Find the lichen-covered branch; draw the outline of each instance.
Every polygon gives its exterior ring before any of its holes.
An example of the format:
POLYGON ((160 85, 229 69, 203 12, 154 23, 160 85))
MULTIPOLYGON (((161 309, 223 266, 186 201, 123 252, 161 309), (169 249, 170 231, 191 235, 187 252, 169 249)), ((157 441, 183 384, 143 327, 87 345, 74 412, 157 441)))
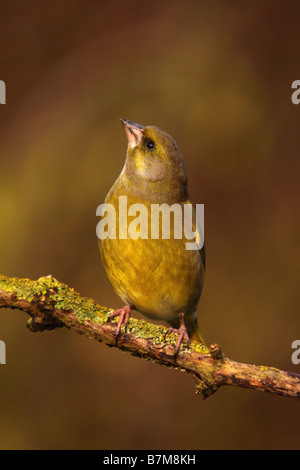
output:
POLYGON ((115 334, 116 328, 116 320, 108 321, 108 315, 112 310, 98 305, 93 300, 82 297, 71 288, 59 282, 51 276, 42 277, 36 281, 0 276, 0 307, 24 310, 29 316, 28 327, 33 331, 41 331, 65 326, 79 333, 111 346, 117 347, 132 354, 166 366, 178 368, 192 374, 196 382, 196 392, 205 398, 212 394, 222 385, 230 385, 268 392, 278 395, 300 398, 300 376, 271 367, 244 364, 233 361, 225 357, 218 345, 212 344, 209 348, 196 342, 191 342, 190 347, 182 345, 179 354, 174 358, 174 351, 177 338, 174 334, 165 335, 167 330, 164 326, 154 325, 148 322, 131 318, 126 333, 122 330, 117 342, 115 334))

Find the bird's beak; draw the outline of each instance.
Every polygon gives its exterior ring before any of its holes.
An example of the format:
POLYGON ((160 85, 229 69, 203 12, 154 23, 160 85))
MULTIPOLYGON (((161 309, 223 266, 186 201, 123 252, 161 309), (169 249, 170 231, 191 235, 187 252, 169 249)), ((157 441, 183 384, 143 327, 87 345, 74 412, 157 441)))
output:
POLYGON ((133 148, 141 141, 145 127, 131 121, 123 119, 121 119, 128 141, 130 147, 133 148))

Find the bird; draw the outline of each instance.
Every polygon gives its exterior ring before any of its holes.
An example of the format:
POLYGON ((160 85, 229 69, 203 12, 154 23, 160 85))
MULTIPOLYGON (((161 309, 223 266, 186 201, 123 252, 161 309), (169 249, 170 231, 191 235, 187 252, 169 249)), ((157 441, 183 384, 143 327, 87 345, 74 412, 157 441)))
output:
POLYGON ((166 132, 155 126, 143 126, 129 120, 121 119, 128 143, 124 167, 105 198, 104 204, 113 207, 116 218, 116 224, 111 236, 97 237, 102 261, 107 277, 124 306, 110 313, 109 318, 119 317, 115 336, 119 337, 122 324, 126 329, 132 311, 136 310, 148 318, 165 322, 169 327, 166 334, 177 333, 178 337, 173 356, 178 354, 181 344, 185 341, 188 347, 191 339, 205 344, 199 329, 197 319, 197 308, 203 286, 205 270, 205 250, 204 243, 198 243, 203 236, 195 223, 195 208, 189 199, 187 187, 187 172, 182 154, 174 139, 166 132), (198 241, 197 249, 186 249, 187 239, 184 234, 181 238, 174 236, 176 230, 175 215, 170 224, 170 237, 163 237, 162 216, 154 221, 152 206, 174 208, 173 204, 183 210, 186 205, 192 206, 193 227, 198 241), (126 196, 127 208, 132 207, 131 217, 127 214, 120 216, 120 200, 126 196), (129 225, 134 219, 136 213, 140 214, 135 223, 135 237, 128 237, 129 225), (136 212, 136 208, 146 208, 147 212, 136 212))

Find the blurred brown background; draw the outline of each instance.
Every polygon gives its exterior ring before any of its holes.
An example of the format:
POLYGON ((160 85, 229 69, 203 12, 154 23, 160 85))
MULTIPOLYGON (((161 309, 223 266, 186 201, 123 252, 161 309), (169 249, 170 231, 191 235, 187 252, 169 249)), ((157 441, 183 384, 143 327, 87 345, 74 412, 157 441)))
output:
MULTIPOLYGON (((99 256, 96 235, 96 209, 122 169, 127 142, 118 118, 160 126, 174 137, 184 154, 189 177, 189 192, 194 203, 205 203, 205 231, 207 254, 207 275, 198 318, 206 342, 219 342, 228 356, 237 361, 269 365, 300 373, 300 366, 291 364, 292 340, 300 339, 299 300, 299 143, 300 108, 291 103, 291 83, 300 77, 299 63, 300 37, 299 26, 300 4, 256 0, 251 2, 225 1, 99 1, 67 0, 48 2, 2 0, 0 7, 0 77, 7 85, 7 104, 0 107, 1 208, 0 249, 0 270, 3 274, 34 279, 50 274, 104 305, 117 308, 121 303, 106 280, 99 256)), ((192 377, 132 357, 65 330, 32 334, 26 327, 26 314, 4 309, 0 313, 0 339, 7 343, 7 365, 0 366, 0 449, 300 449, 300 404, 293 400, 235 388, 223 388, 205 402, 195 395, 192 377)))

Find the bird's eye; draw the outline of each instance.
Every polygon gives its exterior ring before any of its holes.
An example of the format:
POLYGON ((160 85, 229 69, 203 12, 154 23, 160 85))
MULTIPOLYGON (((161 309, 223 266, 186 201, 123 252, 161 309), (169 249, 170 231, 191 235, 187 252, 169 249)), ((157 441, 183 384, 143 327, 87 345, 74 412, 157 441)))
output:
POLYGON ((156 146, 155 145, 154 141, 150 140, 149 139, 146 143, 146 147, 151 150, 152 149, 156 146))

